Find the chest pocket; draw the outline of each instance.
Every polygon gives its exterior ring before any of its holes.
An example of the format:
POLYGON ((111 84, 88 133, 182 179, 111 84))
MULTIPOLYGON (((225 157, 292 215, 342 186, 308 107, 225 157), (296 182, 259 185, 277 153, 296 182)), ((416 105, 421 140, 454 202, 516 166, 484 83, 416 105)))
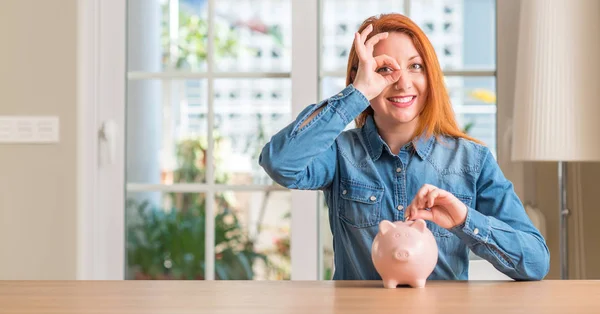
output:
POLYGON ((359 228, 370 227, 378 224, 380 219, 382 199, 384 194, 384 188, 358 182, 351 180, 342 180, 340 187, 339 194, 338 210, 340 218, 352 226, 359 228))
MULTIPOLYGON (((435 237, 440 238, 446 238, 454 236, 453 233, 444 228, 439 226, 433 222, 428 220, 427 219, 426 224, 428 228, 433 234, 435 237)), ((471 205, 472 197, 470 196, 459 194, 453 193, 456 197, 468 207, 472 206, 471 205)))

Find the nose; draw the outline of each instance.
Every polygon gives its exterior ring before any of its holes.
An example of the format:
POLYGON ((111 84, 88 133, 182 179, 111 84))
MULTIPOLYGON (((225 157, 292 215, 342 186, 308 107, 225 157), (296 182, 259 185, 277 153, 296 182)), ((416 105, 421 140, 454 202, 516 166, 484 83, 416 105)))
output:
POLYGON ((412 82, 410 73, 408 71, 402 70, 401 73, 400 77, 394 86, 396 90, 402 90, 406 91, 412 88, 412 82))
POLYGON ((407 261, 410 256, 409 251, 404 249, 400 249, 394 252, 394 258, 399 261, 403 262, 407 261))

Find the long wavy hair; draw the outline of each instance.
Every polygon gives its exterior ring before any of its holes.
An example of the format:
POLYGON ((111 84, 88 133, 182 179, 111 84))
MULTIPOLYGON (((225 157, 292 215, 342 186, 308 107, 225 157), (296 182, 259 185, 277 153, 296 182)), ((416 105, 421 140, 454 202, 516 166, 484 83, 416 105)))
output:
MULTIPOLYGON (((409 35, 423 60, 428 87, 426 102, 420 115, 419 122, 412 138, 423 135, 428 137, 441 135, 459 138, 464 138, 479 143, 480 141, 464 133, 458 126, 445 84, 443 74, 434 49, 431 43, 419 26, 406 16, 396 13, 368 17, 359 28, 360 33, 371 23, 374 30, 369 34, 368 38, 380 32, 399 32, 409 35)), ((359 60, 353 44, 350 52, 347 66, 346 85, 351 84, 356 73, 359 60)), ((362 127, 369 115, 373 115, 373 110, 371 105, 355 118, 356 127, 362 127)))

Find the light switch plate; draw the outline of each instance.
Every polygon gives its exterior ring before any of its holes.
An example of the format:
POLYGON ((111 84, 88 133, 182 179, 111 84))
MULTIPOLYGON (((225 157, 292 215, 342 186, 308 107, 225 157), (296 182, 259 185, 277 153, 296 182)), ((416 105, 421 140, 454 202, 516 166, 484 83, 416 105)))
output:
POLYGON ((55 143, 59 142, 59 118, 56 116, 0 116, 0 143, 55 143))

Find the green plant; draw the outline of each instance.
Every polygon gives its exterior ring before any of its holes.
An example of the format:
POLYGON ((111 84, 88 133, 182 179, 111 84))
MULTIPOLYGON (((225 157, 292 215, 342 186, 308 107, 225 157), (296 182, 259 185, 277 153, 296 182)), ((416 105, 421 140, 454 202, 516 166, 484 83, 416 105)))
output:
POLYGON ((462 130, 465 134, 469 134, 470 130, 471 130, 475 123, 472 121, 473 122, 466 123, 462 130))
MULTIPOLYGON (((128 205, 135 210, 139 218, 137 223, 128 226, 127 247, 127 253, 128 263, 134 272, 131 277, 138 279, 204 279, 205 269, 205 209, 204 204, 197 204, 183 211, 176 208, 166 211, 160 208, 152 207, 146 202, 139 204, 132 202, 128 205)), ((215 219, 215 243, 217 248, 215 258, 215 278, 220 279, 254 279, 253 263, 258 259, 268 264, 267 256, 255 252, 252 244, 242 231, 236 215, 228 210, 217 212, 215 219)))
MULTIPOLYGON (((191 13, 185 10, 180 10, 178 16, 179 22, 175 43, 171 37, 170 23, 169 19, 170 13, 168 4, 164 4, 162 8, 161 43, 163 64, 166 68, 177 69, 197 70, 202 67, 207 58, 208 50, 207 44, 208 40, 208 22, 196 13, 191 13)), ((240 52, 245 50, 251 53, 257 53, 255 48, 241 46, 238 41, 239 35, 238 29, 242 27, 271 37, 275 44, 283 47, 283 35, 277 26, 265 25, 261 20, 241 21, 234 21, 230 16, 222 16, 213 23, 214 31, 213 48, 215 60, 224 57, 237 57, 240 52)))
MULTIPOLYGON (((140 279, 204 279, 205 269, 205 246, 206 200, 203 193, 169 193, 168 198, 172 205, 168 208, 159 207, 146 201, 140 202, 129 200, 127 206, 128 211, 127 242, 127 258, 131 273, 128 277, 140 279)), ((270 262, 265 254, 255 252, 253 240, 244 232, 236 213, 231 208, 230 203, 224 194, 218 193, 216 197, 215 232, 215 278, 220 279, 254 279, 253 264, 259 260, 269 266, 270 262)), ((206 165, 206 151, 200 139, 187 139, 177 145, 177 152, 179 168, 174 171, 175 182, 203 182, 206 165)), ((220 176, 217 183, 227 178, 220 176)))
MULTIPOLYGON (((176 42, 172 41, 169 25, 169 6, 166 4, 162 6, 162 23, 161 42, 163 54, 163 63, 166 67, 180 69, 184 68, 189 69, 198 69, 207 57, 208 23, 197 14, 193 14, 183 10, 179 10, 179 23, 177 31, 176 42)), ((219 35, 214 37, 214 51, 216 57, 229 56, 235 56, 238 46, 235 33, 229 25, 225 25, 215 22, 216 32, 219 35)))

